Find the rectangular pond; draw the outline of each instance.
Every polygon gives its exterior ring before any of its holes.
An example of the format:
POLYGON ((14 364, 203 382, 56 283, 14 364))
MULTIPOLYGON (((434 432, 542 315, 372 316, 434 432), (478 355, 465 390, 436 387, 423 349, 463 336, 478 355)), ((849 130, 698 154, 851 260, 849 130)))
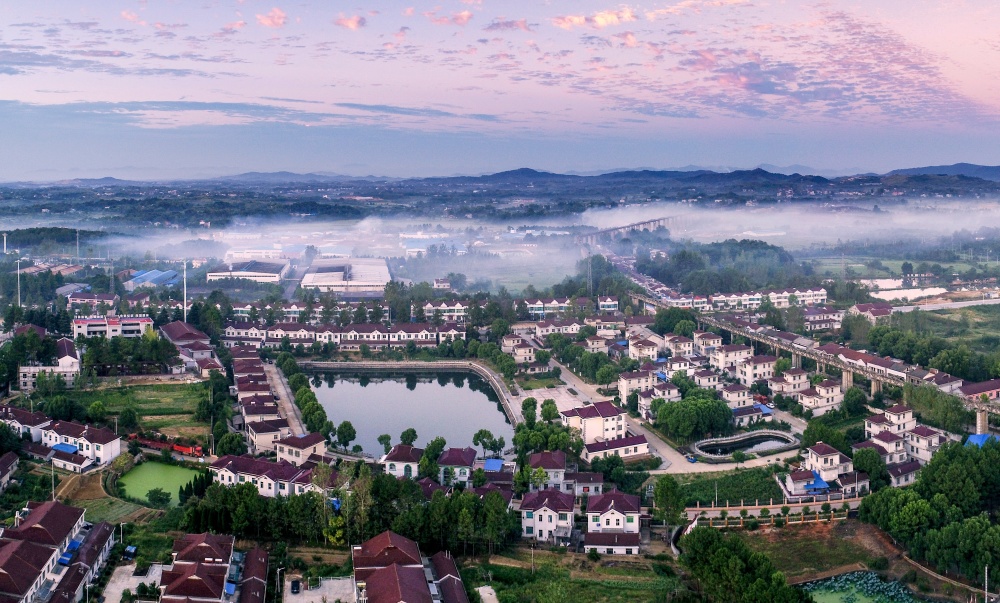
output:
POLYGON ((400 434, 410 426, 417 431, 418 437, 415 445, 421 447, 437 436, 444 437, 449 447, 473 446, 472 438, 479 429, 489 429, 495 437, 503 437, 508 447, 512 444, 513 430, 493 389, 477 374, 462 372, 358 374, 325 372, 311 374, 313 390, 331 421, 336 424, 346 420, 351 422, 357 431, 356 444, 360 444, 365 452, 378 457, 384 452, 377 439, 380 434, 389 433, 393 443, 398 443, 400 434))
POLYGON ((195 470, 180 466, 148 461, 136 466, 118 480, 118 487, 123 489, 129 497, 140 500, 145 500, 149 491, 155 488, 160 488, 171 495, 170 507, 177 506, 179 499, 179 488, 186 485, 199 473, 195 470))

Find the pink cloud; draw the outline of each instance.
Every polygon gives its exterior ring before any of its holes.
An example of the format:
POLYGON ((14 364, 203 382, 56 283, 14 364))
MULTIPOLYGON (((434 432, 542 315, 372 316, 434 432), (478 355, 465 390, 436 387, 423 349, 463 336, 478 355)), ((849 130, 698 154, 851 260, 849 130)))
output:
POLYGON ((411 30, 409 27, 403 26, 397 32, 393 34, 394 38, 401 42, 406 38, 407 32, 411 30))
POLYGON ((630 48, 634 48, 639 45, 637 40, 633 32, 629 31, 621 34, 616 34, 614 37, 621 40, 624 47, 630 48))
POLYGON ((120 14, 122 18, 129 22, 142 26, 146 26, 147 22, 141 19, 138 14, 132 11, 128 10, 123 10, 120 14))
POLYGON ((588 26, 598 30, 610 26, 617 25, 636 20, 636 15, 632 9, 626 7, 619 10, 609 10, 597 12, 590 16, 580 15, 574 15, 558 16, 552 19, 553 24, 558 27, 565 29, 588 26))
POLYGON ((364 16, 356 15, 347 18, 343 15, 334 21, 335 25, 354 31, 366 26, 367 22, 364 16))
POLYGON ((265 15, 257 14, 256 19, 259 24, 265 27, 277 29, 283 27, 287 20, 287 16, 285 12, 279 8, 275 7, 265 15))
POLYGON ((404 10, 403 13, 404 16, 413 16, 415 10, 413 7, 409 7, 404 10))
POLYGON ((432 11, 423 13, 431 22, 437 25, 451 25, 464 26, 472 19, 473 13, 467 10, 447 16, 447 15, 438 16, 436 12, 432 11))
POLYGON ((238 31, 246 26, 246 22, 241 20, 229 23, 223 26, 220 31, 217 35, 229 35, 237 33, 238 31))

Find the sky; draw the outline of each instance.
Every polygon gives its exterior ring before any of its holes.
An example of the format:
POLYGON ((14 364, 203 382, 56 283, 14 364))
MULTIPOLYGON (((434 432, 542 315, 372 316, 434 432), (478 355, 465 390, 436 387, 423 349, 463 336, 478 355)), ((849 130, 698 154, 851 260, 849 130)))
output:
POLYGON ((583 0, 450 0, 437 3, 244 0, 36 0, 0 3, 0 180, 51 180, 74 177, 197 178, 256 171, 322 172, 400 177, 487 173, 520 167, 583 173, 629 168, 808 166, 819 172, 886 171, 895 168, 960 162, 1000 165, 1000 4, 994 0, 683 0, 621 4, 583 0))

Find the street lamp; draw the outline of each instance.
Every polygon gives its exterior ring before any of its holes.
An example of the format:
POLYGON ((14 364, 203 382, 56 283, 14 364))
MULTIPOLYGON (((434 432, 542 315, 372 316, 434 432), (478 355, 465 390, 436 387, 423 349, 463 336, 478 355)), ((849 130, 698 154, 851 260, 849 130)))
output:
POLYGON ((280 602, 283 592, 283 588, 281 587, 280 576, 281 572, 285 569, 283 567, 279 567, 276 571, 276 584, 275 601, 280 602))

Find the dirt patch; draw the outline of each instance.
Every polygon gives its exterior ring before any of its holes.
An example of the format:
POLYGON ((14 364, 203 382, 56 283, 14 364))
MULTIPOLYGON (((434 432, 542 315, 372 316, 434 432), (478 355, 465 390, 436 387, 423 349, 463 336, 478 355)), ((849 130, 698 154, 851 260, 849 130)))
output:
POLYGON ((309 563, 319 563, 335 565, 343 565, 348 559, 349 554, 345 551, 333 551, 321 548, 307 547, 293 547, 288 549, 288 554, 302 559, 309 563))
POLYGON ((102 473, 89 473, 78 477, 76 488, 73 492, 71 498, 78 500, 90 500, 104 498, 108 496, 103 487, 102 473))

